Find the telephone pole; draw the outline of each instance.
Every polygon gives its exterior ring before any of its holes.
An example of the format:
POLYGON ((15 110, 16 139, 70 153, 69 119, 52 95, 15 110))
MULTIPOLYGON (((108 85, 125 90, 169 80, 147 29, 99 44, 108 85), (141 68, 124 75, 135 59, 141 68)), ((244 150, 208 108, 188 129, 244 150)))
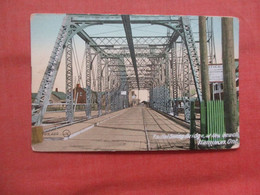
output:
POLYGON ((210 101, 210 90, 209 83, 208 64, 208 58, 207 43, 206 24, 206 17, 204 16, 199 16, 199 33, 200 51, 201 71, 202 95, 201 110, 201 133, 205 135, 207 132, 207 122, 206 105, 207 101, 210 101))
POLYGON ((200 52, 201 70, 201 74, 202 92, 202 97, 203 101, 209 101, 210 99, 210 89, 209 84, 208 65, 208 58, 207 43, 206 24, 206 17, 204 16, 199 16, 199 30, 200 52))
POLYGON ((234 45, 233 24, 233 18, 223 17, 222 20, 222 49, 223 67, 224 89, 224 106, 225 124, 226 132, 229 133, 233 133, 237 132, 238 119, 237 102, 236 88, 235 75, 234 51, 234 45))

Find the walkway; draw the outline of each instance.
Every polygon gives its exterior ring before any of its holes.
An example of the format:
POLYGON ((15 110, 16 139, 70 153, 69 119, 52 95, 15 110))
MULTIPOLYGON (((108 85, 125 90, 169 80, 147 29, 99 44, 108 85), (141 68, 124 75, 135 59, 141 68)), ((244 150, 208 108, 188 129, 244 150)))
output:
POLYGON ((151 150, 155 151, 160 150, 174 150, 189 149, 189 139, 172 139, 171 135, 176 134, 184 134, 189 133, 188 129, 174 122, 155 111, 149 108, 143 106, 139 106, 122 110, 93 119, 87 121, 64 127, 54 131, 44 133, 44 140, 42 143, 33 145, 33 149, 37 151, 144 151, 151 150))

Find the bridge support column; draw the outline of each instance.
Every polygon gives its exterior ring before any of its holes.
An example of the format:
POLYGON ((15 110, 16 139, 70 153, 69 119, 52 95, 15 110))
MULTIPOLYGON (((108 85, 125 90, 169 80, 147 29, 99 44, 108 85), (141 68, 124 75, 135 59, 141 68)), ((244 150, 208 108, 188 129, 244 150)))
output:
POLYGON ((105 112, 108 113, 109 113, 109 92, 105 92, 105 112))
POLYGON ((170 64, 169 61, 168 55, 166 55, 166 57, 164 58, 166 58, 164 62, 165 62, 165 75, 166 73, 165 78, 165 94, 164 92, 165 96, 165 108, 164 112, 166 113, 170 113, 170 101, 169 103, 170 97, 170 84, 169 65, 170 64))
POLYGON ((102 92, 97 92, 97 96, 98 106, 98 116, 101 116, 102 114, 102 101, 101 100, 102 96, 102 92))
POLYGON ((111 112, 114 112, 114 91, 112 91, 109 93, 110 97, 110 108, 111 112))
POLYGON ((69 123, 73 122, 74 118, 73 101, 73 75, 72 58, 72 39, 70 39, 67 41, 66 50, 66 118, 69 123))
POLYGON ((178 116, 178 71, 177 54, 177 47, 176 43, 174 43, 171 50, 171 58, 172 74, 172 79, 173 95, 173 114, 174 116, 178 116))
POLYGON ((182 57, 183 75, 183 87, 182 98, 184 106, 185 121, 190 122, 190 77, 189 60, 188 56, 187 49, 184 43, 183 42, 182 49, 182 57))
POLYGON ((119 110, 123 109, 124 99, 123 95, 121 93, 121 89, 119 92, 119 110))
POLYGON ((90 46, 86 43, 86 74, 86 99, 85 112, 88 119, 92 118, 91 117, 92 103, 92 98, 91 81, 91 60, 92 62, 91 55, 91 51, 90 46))
POLYGON ((125 99, 125 108, 128 108, 129 106, 129 89, 127 85, 126 89, 127 93, 125 99))
POLYGON ((101 76, 102 72, 101 59, 100 55, 98 55, 97 58, 97 80, 98 88, 97 93, 98 109, 98 116, 101 116, 102 114, 102 103, 101 98, 102 94, 101 89, 102 91, 101 87, 102 87, 101 81, 102 83, 101 76))
POLYGON ((108 66, 109 62, 108 64, 108 59, 105 59, 105 80, 104 78, 105 84, 104 82, 105 86, 105 113, 107 114, 109 111, 109 79, 108 70, 108 66))
POLYGON ((115 102, 116 106, 116 110, 117 112, 120 108, 119 109, 120 101, 120 92, 118 89, 116 92, 116 101, 115 102))

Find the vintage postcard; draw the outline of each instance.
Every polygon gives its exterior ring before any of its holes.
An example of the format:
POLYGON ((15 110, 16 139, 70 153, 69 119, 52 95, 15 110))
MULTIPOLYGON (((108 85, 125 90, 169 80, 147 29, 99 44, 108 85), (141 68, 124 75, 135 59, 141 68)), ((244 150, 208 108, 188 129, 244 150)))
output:
POLYGON ((32 150, 41 152, 104 151, 147 151, 180 150, 227 149, 239 147, 239 22, 237 18, 227 17, 151 15, 46 14, 32 14, 31 19, 32 112, 32 150))

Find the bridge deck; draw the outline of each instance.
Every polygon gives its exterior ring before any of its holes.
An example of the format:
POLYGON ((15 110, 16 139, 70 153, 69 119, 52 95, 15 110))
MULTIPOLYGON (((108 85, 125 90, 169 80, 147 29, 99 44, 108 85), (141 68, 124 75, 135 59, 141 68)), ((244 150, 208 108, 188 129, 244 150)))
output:
POLYGON ((175 134, 184 134, 189 133, 188 129, 180 125, 151 109, 143 106, 139 106, 122 110, 80 123, 58 129, 44 134, 44 142, 32 146, 34 150, 39 151, 132 151, 163 150, 175 150, 188 149, 189 145, 189 139, 175 139, 164 137, 164 135, 175 134), (66 137, 67 133, 71 134, 70 137, 66 137))

